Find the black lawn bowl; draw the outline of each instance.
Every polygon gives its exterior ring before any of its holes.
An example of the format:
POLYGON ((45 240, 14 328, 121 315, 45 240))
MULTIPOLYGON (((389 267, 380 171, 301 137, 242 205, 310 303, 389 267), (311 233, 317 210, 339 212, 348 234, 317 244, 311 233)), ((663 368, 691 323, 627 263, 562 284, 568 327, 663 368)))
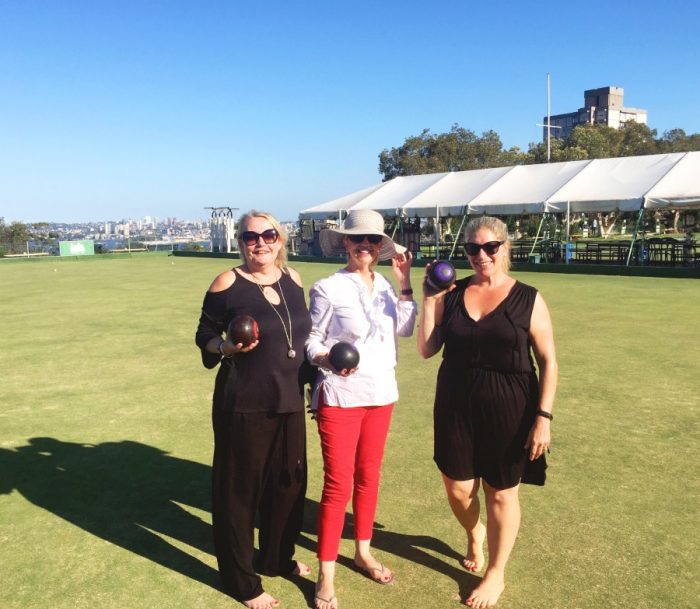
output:
POLYGON ((330 362, 337 371, 341 371, 345 369, 353 369, 358 367, 360 357, 359 353, 355 347, 349 343, 341 341, 333 345, 329 353, 329 358, 330 362))

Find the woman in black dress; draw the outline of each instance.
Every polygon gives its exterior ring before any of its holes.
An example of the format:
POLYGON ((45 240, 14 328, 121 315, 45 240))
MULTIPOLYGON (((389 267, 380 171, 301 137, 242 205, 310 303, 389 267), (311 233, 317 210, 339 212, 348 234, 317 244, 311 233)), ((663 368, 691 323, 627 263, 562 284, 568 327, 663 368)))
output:
POLYGON ((481 571, 485 562, 483 543, 487 539, 489 558, 482 581, 466 600, 466 604, 476 609, 494 606, 503 590, 505 567, 516 538, 520 521, 519 482, 544 484, 545 453, 550 443, 550 426, 557 379, 557 366, 551 321, 545 302, 537 290, 510 277, 509 245, 506 225, 496 218, 480 217, 470 221, 465 230, 467 256, 475 274, 455 283, 450 289, 435 293, 424 283, 424 296, 418 338, 419 353, 425 358, 433 356, 444 346, 442 363, 438 374, 434 412, 434 459, 441 472, 451 509, 467 534, 467 552, 462 565, 470 572, 481 571), (479 487, 485 492, 486 527, 480 522, 479 487), (537 362, 538 380, 531 353, 537 362))
POLYGON ((274 217, 267 213, 253 211, 240 218, 237 238, 243 261, 242 265, 217 275, 205 296, 196 337, 204 365, 210 369, 220 363, 214 389, 213 406, 214 440, 212 515, 215 547, 220 574, 226 591, 250 609, 270 609, 280 602, 263 590, 259 573, 269 575, 306 575, 311 572, 308 566, 293 560, 295 543, 301 530, 306 483, 306 443, 303 392, 303 378, 305 366, 304 345, 311 328, 311 322, 298 272, 286 266, 286 233, 274 217), (224 334, 231 319, 242 314, 251 315, 259 325, 259 339, 249 345, 235 344, 224 334), (259 551, 254 561, 254 530, 256 515, 259 522, 259 551))

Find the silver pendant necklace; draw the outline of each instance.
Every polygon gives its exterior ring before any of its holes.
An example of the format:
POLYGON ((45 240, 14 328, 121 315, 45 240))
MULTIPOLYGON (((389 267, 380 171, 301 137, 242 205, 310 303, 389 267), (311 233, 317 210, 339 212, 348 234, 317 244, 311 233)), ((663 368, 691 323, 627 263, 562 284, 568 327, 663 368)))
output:
POLYGON ((291 359, 295 358, 296 353, 292 346, 293 345, 292 334, 292 325, 291 318, 284 293, 281 287, 279 279, 278 278, 277 285, 286 311, 289 327, 289 331, 288 333, 283 319, 281 315, 270 300, 265 296, 264 289, 260 284, 256 282, 263 298, 270 306, 279 318, 282 325, 288 348, 287 357, 291 359))

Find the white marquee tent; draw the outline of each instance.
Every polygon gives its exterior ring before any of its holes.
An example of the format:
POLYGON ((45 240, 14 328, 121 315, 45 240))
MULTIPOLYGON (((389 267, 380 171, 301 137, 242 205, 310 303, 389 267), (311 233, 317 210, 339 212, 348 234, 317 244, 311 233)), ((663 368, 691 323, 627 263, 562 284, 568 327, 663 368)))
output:
POLYGON ((700 208, 700 151, 654 155, 528 165, 399 177, 302 211, 299 218, 321 220, 341 216, 353 209, 374 209, 388 216, 417 217, 436 217, 486 214, 509 215, 544 213, 634 211, 665 208, 700 208))

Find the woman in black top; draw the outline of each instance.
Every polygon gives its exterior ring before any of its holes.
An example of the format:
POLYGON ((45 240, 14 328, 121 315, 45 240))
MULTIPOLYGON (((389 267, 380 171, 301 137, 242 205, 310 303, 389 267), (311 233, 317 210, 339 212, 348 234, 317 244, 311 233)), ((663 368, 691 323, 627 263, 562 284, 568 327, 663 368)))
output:
POLYGON ((214 445, 212 515, 215 547, 219 569, 225 589, 250 609, 270 609, 280 602, 264 591, 258 573, 269 575, 309 575, 309 566, 293 560, 294 546, 301 529, 306 485, 306 457, 303 382, 305 368, 304 343, 312 327, 299 275, 286 265, 286 233, 277 220, 268 213, 252 211, 240 218, 237 239, 244 263, 217 276, 205 296, 196 337, 204 365, 210 369, 220 363, 214 389, 213 408, 214 445), (228 337, 222 338, 231 319, 243 313, 252 316, 258 323, 259 339, 249 345, 233 344, 228 337), (259 551, 254 562, 254 528, 257 515, 259 522, 259 551))
POLYGON ((557 379, 557 366, 551 321, 545 302, 536 290, 509 277, 509 245, 506 225, 496 218, 480 217, 471 221, 466 228, 466 251, 475 274, 457 282, 449 290, 433 293, 424 285, 423 307, 417 345, 422 357, 431 357, 443 347, 443 360, 438 374, 434 412, 434 459, 441 472, 451 509, 467 533, 468 547, 462 566, 470 572, 480 571, 485 562, 483 543, 486 537, 489 551, 489 560, 482 580, 465 601, 473 609, 483 609, 494 605, 503 591, 505 567, 516 538, 520 521, 519 482, 544 484, 545 453, 550 443, 550 424, 557 379), (479 486, 483 488, 486 506, 486 527, 480 522, 479 486), (534 354, 540 377, 535 374, 531 350, 534 354))

